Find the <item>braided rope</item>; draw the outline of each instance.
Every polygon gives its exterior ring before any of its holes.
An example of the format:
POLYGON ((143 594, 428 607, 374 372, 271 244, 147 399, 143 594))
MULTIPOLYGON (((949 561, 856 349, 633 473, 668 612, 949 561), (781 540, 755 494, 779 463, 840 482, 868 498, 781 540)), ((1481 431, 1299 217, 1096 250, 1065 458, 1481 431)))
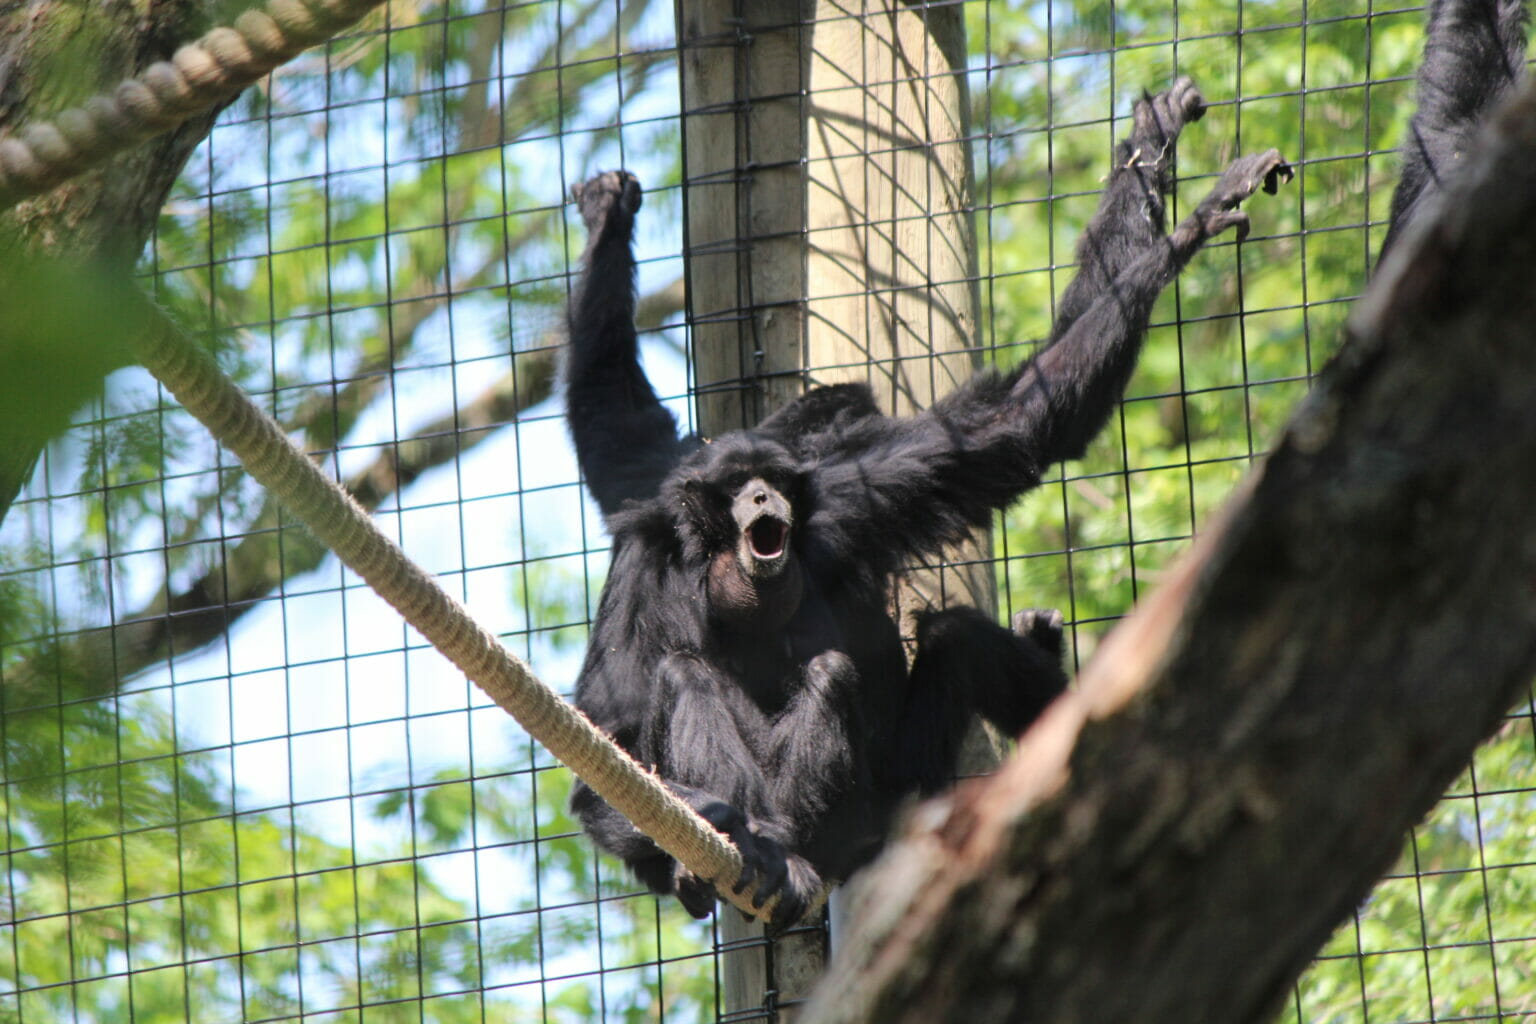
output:
POLYGON ((159 61, 115 87, 57 115, 52 121, 31 123, 0 142, 0 210, 46 190, 104 160, 111 155, 172 128, 194 114, 243 89, 304 50, 326 40, 363 17, 383 0, 271 0, 263 7, 244 11, 231 25, 213 28, 200 38, 180 47, 169 61, 159 61))
MULTIPOLYGON (((551 753, 664 850, 745 913, 766 919, 778 900, 754 910, 751 886, 739 894, 731 891, 743 868, 742 856, 727 839, 539 679, 403 553, 339 484, 331 480, 160 309, 147 307, 148 327, 134 338, 140 361, 251 473, 347 565, 551 753)), ((0 142, 0 210, 46 190, 122 150, 165 131, 254 82, 288 60, 358 21, 383 0, 270 0, 263 8, 244 11, 231 26, 216 27, 134 77, 47 122, 33 122, 0 142)))
POLYGON ((219 369, 212 359, 159 309, 150 306, 149 327, 134 338, 139 359, 250 473, 430 642, 548 750, 662 848, 745 913, 766 918, 777 899, 759 910, 751 907, 751 888, 738 895, 730 890, 744 867, 740 854, 728 840, 543 682, 402 552, 340 485, 324 475, 313 461, 219 369))

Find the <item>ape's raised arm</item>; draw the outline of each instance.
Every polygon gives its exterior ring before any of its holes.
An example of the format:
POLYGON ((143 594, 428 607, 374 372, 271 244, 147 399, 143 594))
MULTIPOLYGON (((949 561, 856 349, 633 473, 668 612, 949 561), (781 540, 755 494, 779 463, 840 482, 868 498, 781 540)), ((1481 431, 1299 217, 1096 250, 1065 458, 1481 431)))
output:
MULTIPOLYGON (((1125 390, 1155 301, 1205 242, 1231 227, 1237 228, 1239 240, 1248 233, 1248 217, 1237 206, 1261 188, 1274 194, 1282 177, 1289 179, 1291 171, 1277 150, 1239 158, 1226 171, 1207 197, 1166 238, 1160 235, 1146 244, 1136 259, 1119 272, 1051 345, 1016 372, 1009 401, 1021 413, 1032 459, 1040 466, 1081 457, 1125 390)), ((1085 250, 1084 260, 1097 255, 1085 250)))
POLYGON ((678 440, 675 420, 661 404, 639 365, 634 310, 633 220, 641 202, 641 188, 633 175, 616 170, 573 188, 573 195, 589 231, 583 275, 571 305, 569 321, 570 342, 567 371, 567 418, 584 478, 604 515, 612 515, 625 501, 653 497, 659 484, 690 446, 678 440))
POLYGON ((1166 165, 1173 158, 1173 141, 1185 121, 1203 111, 1203 102, 1187 79, 1167 92, 1138 102, 1132 134, 1119 148, 1121 161, 1114 169, 1099 208, 1079 247, 1080 272, 1063 299, 1052 342, 1033 359, 1005 377, 980 375, 916 418, 865 423, 848 432, 842 458, 824 458, 811 477, 818 498, 810 527, 829 549, 843 550, 858 537, 874 534, 895 541, 882 546, 881 572, 952 540, 1033 485, 1048 465, 1081 456, 1120 398, 1132 370, 1156 299, 1207 240, 1233 226, 1246 235, 1247 217, 1236 207, 1261 187, 1270 192, 1291 172, 1276 150, 1235 161, 1200 205, 1168 237, 1162 233, 1164 192, 1172 185, 1166 165), (900 521, 900 531, 881 525, 900 521))
POLYGON ((1526 13, 1523 0, 1434 0, 1429 12, 1423 58, 1418 75, 1418 105, 1402 148, 1402 173, 1392 199, 1389 229, 1381 250, 1383 256, 1426 203, 1442 192, 1448 179, 1458 172, 1460 160, 1481 120, 1524 74, 1526 13))
POLYGON ((1132 132, 1114 147, 1113 165, 1096 211, 1076 245, 1078 271, 1060 299, 1049 340, 1058 341, 1079 317, 1101 296, 1107 293, 1121 272, 1164 238, 1166 199, 1173 189, 1177 139, 1184 125, 1198 121, 1205 113, 1205 101, 1188 76, 1177 79, 1169 89, 1154 96, 1146 96, 1134 106, 1132 132))

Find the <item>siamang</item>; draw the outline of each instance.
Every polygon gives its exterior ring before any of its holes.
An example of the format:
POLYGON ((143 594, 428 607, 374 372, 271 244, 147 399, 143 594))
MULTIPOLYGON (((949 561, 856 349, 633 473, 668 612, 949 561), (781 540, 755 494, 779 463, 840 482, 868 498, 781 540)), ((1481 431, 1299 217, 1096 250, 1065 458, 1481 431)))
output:
POLYGON ((1459 171, 1460 163, 1481 122, 1526 74, 1526 10, 1523 0, 1433 0, 1429 9, 1423 57, 1418 74, 1418 105, 1402 150, 1402 174, 1391 203, 1389 228, 1380 253, 1385 256, 1407 227, 1459 171))
MULTIPOLYGON (((887 606, 891 580, 900 567, 961 538, 1038 481, 1052 463, 1079 457, 1112 412, 1132 371, 1155 299, 1207 240, 1232 227, 1243 238, 1249 222, 1238 206, 1261 186, 1271 193, 1290 170, 1276 150, 1237 159, 1187 218, 1165 235, 1165 201, 1173 183, 1174 142, 1182 128, 1206 110, 1200 92, 1188 78, 1138 102, 1097 210, 1078 247, 1079 271, 1063 296, 1047 347, 1011 373, 982 372, 924 412, 904 419, 883 415, 863 385, 817 387, 749 430, 682 440, 637 362, 631 234, 642 190, 626 171, 603 173, 572 190, 590 234, 568 324, 567 413, 579 463, 613 538, 612 561, 574 697, 579 708, 739 847, 758 903, 777 894, 772 928, 796 922, 824 882, 842 880, 875 855, 895 806, 909 793, 933 791, 952 777, 961 734, 977 712, 1010 736, 1019 734, 1064 687, 1060 613, 1024 613, 1011 632, 972 608, 942 610, 920 618, 911 670, 887 606)), ((624 860, 653 892, 674 893, 694 916, 706 916, 717 897, 711 883, 686 871, 580 782, 572 806, 595 841, 624 860)))

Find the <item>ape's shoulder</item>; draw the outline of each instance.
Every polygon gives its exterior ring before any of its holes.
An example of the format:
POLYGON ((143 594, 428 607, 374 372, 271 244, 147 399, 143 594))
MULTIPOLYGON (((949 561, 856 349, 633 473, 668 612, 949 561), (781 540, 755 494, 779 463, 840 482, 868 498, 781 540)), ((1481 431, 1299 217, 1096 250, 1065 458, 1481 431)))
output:
POLYGON ((870 388, 861 382, 816 387, 765 418, 755 430, 788 444, 797 438, 826 428, 836 421, 881 415, 870 388))

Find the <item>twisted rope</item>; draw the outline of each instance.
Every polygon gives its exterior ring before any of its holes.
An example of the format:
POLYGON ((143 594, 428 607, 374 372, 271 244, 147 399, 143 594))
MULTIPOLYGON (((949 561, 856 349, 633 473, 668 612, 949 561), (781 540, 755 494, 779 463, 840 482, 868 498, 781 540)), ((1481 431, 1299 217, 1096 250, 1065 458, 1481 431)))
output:
MULTIPOLYGON (((248 472, 534 738, 665 851, 748 915, 766 918, 777 901, 754 910, 751 886, 739 894, 731 891, 744 866, 739 852, 726 838, 538 678, 402 552, 340 485, 330 479, 159 309, 146 302, 147 327, 134 335, 139 361, 244 465, 248 472)), ((263 8, 244 11, 232 25, 215 28, 134 77, 47 122, 33 122, 0 142, 0 211, 50 188, 122 150, 165 131, 249 85, 303 51, 357 22, 383 0, 270 0, 263 8)))
POLYGON ((271 0, 263 7, 245 11, 229 26, 219 26, 178 49, 170 60, 157 62, 118 86, 56 116, 52 121, 29 123, 12 136, 0 140, 0 211, 54 186, 114 154, 161 133, 252 84, 305 49, 322 42, 359 20, 383 0, 271 0))
POLYGON ((251 474, 474 683, 517 720, 525 730, 658 845, 745 913, 766 917, 776 899, 758 911, 751 906, 751 889, 737 895, 730 890, 741 874, 743 863, 738 849, 664 785, 538 678, 400 549, 337 482, 332 481, 165 313, 147 303, 149 326, 134 337, 138 358, 251 474))

